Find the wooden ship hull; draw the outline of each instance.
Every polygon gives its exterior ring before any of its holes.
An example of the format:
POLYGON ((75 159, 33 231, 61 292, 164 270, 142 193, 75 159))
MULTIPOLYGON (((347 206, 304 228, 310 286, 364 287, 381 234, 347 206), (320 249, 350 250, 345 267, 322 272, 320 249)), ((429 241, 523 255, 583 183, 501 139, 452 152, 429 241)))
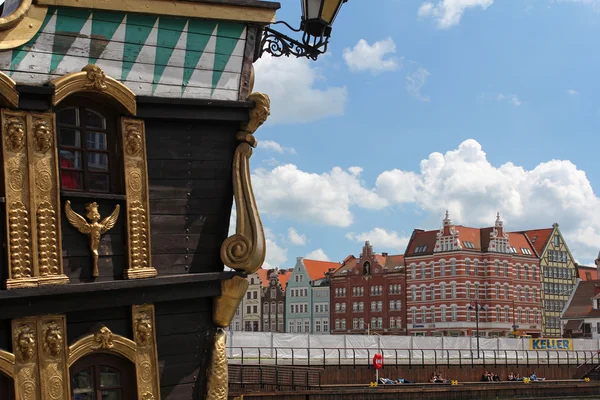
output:
POLYGON ((137 0, 6 0, 0 18, 0 98, 2 129, 0 208, 2 213, 0 259, 0 398, 9 400, 170 399, 226 399, 228 391, 224 328, 228 327, 248 284, 240 275, 259 269, 265 258, 265 239, 250 180, 249 160, 257 140, 252 136, 269 115, 269 97, 253 91, 253 66, 263 27, 273 22, 279 3, 250 0, 141 1, 137 0), (236 234, 227 237, 233 200, 237 211, 236 234))

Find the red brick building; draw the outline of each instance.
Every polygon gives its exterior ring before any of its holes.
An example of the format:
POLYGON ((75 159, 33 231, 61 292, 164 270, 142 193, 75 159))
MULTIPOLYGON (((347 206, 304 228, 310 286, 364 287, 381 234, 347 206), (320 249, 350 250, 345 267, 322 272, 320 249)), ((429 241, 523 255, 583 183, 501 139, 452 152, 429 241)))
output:
POLYGON ((541 309, 540 272, 538 256, 532 245, 523 233, 506 233, 499 215, 494 226, 482 229, 454 225, 446 212, 442 228, 435 231, 414 230, 405 253, 407 329, 409 334, 417 336, 455 336, 476 335, 476 303, 479 307, 479 336, 507 336, 515 326, 519 333, 539 337, 541 328, 541 309))
POLYGON ((331 276, 331 312, 332 334, 363 334, 406 335, 405 286, 404 259, 403 255, 375 254, 371 245, 367 240, 358 259, 353 256, 346 257, 341 267, 331 276))

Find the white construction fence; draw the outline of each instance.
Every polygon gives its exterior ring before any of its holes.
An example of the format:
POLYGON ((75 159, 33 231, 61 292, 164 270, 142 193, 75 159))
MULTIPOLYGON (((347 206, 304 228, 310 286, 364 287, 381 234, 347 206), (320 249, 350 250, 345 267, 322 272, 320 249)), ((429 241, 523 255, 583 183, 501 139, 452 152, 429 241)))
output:
POLYGON ((479 353, 476 337, 429 337, 362 335, 326 335, 292 334, 261 332, 238 332, 228 331, 227 352, 229 360, 248 362, 256 361, 265 362, 273 361, 283 363, 287 360, 294 360, 301 364, 303 360, 317 363, 368 363, 376 353, 382 353, 385 359, 397 363, 425 363, 438 362, 443 360, 461 363, 467 363, 496 360, 525 360, 529 363, 540 363, 579 364, 599 353, 600 341, 595 339, 549 339, 544 345, 552 348, 532 349, 531 339, 501 338, 479 338, 479 353))

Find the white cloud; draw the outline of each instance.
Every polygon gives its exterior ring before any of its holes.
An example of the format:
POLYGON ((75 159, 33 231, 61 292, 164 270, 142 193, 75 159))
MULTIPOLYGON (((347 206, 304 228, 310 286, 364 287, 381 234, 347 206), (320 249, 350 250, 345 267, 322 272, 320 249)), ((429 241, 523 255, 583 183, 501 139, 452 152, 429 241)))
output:
POLYGON ((348 172, 336 166, 329 172, 320 174, 310 173, 300 170, 292 163, 276 167, 271 170, 259 168, 253 172, 252 180, 258 206, 262 213, 274 216, 280 216, 305 222, 344 227, 349 226, 353 221, 351 206, 357 206, 369 209, 382 209, 387 205, 387 201, 378 196, 373 190, 365 187, 360 177, 360 172, 358 168, 353 168, 348 172))
POLYGON ((468 8, 480 8, 485 10, 493 4, 494 0, 438 0, 435 4, 429 1, 425 2, 418 8, 418 17, 432 17, 437 23, 439 28, 443 29, 458 25, 463 14, 468 8))
POLYGON ((291 226, 288 230, 288 240, 293 244, 299 246, 303 246, 306 244, 307 240, 306 235, 302 234, 300 234, 292 227, 291 226))
POLYGON ((288 250, 279 246, 276 242, 276 237, 269 228, 264 228, 265 235, 266 241, 266 254, 265 261, 262 267, 268 269, 282 266, 288 259, 287 254, 288 250))
POLYGON ((311 260, 328 261, 330 261, 330 259, 321 248, 318 249, 313 251, 307 254, 306 254, 304 258, 311 260))
POLYGON ((496 96, 497 101, 503 102, 505 101, 511 104, 516 107, 520 106, 522 103, 518 96, 513 94, 514 95, 506 95, 501 93, 496 96))
POLYGON ((449 209, 451 218, 457 223, 475 226, 492 226, 497 210, 502 214, 507 230, 515 230, 551 227, 552 223, 558 222, 563 233, 576 257, 588 262, 596 257, 600 241, 600 200, 595 194, 584 172, 567 160, 553 160, 541 163, 529 171, 510 162, 497 167, 491 164, 477 141, 469 139, 460 144, 458 149, 449 151, 444 154, 435 152, 421 162, 419 173, 397 170, 385 171, 377 177, 376 192, 391 203, 413 203, 422 209, 443 218, 444 210, 449 209))
POLYGON ((579 94, 580 93, 576 90, 572 89, 569 89, 565 92, 570 96, 575 96, 579 94))
POLYGON ((258 142, 258 147, 259 149, 263 149, 269 151, 273 151, 281 154, 285 153, 296 154, 296 152, 294 148, 289 147, 285 147, 280 144, 277 142, 270 140, 261 140, 259 141, 258 142))
POLYGON ((421 94, 421 89, 425 84, 430 74, 425 68, 420 67, 414 72, 406 76, 407 87, 407 91, 413 96, 419 100, 425 102, 429 102, 430 98, 421 94))
POLYGON ((590 7, 593 11, 598 12, 600 12, 600 0, 555 0, 551 2, 554 3, 562 3, 573 4, 582 5, 590 7))
POLYGON ((394 71, 401 67, 401 62, 397 59, 393 57, 385 57, 396 52, 396 45, 392 38, 390 37, 383 40, 374 42, 372 46, 365 40, 361 38, 352 49, 346 47, 343 52, 343 56, 349 69, 353 71, 369 71, 375 74, 386 71, 394 71))
POLYGON ((316 121, 325 118, 343 115, 348 96, 346 87, 329 87, 321 88, 317 87, 317 82, 326 80, 320 74, 313 62, 304 58, 288 57, 275 58, 268 54, 264 54, 254 65, 256 73, 254 90, 268 94, 271 100, 271 114, 267 122, 272 124, 279 123, 295 123, 316 121))
POLYGON ((388 231, 382 228, 377 227, 368 232, 356 234, 352 232, 346 234, 346 238, 353 241, 361 243, 368 241, 379 249, 394 251, 399 253, 404 251, 409 240, 409 237, 401 236, 396 231, 388 231))

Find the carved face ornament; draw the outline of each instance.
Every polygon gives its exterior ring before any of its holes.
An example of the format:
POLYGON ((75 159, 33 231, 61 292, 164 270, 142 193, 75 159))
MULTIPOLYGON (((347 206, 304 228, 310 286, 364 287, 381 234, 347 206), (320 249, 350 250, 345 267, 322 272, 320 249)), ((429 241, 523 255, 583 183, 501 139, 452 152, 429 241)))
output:
POLYGON ((49 150, 52 145, 52 131, 45 120, 39 120, 35 122, 34 138, 36 143, 34 143, 36 151, 44 153, 49 150))
POLYGON ((85 209, 86 207, 86 216, 89 220, 93 222, 97 222, 99 221, 101 217, 98 211, 98 204, 95 202, 90 203, 86 204, 85 209))
POLYGON ((138 155, 142 147, 142 137, 141 133, 139 129, 136 125, 131 125, 127 128, 126 139, 127 153, 133 156, 138 155))
POLYGON ((152 325, 150 316, 146 313, 142 313, 137 319, 136 330, 137 335, 140 342, 145 343, 149 341, 151 337, 152 333, 152 325))
POLYGON ((62 350, 63 344, 63 337, 60 328, 57 324, 53 323, 47 327, 45 332, 44 339, 44 349, 48 355, 55 356, 59 355, 62 350))
POLYGON ((16 118, 12 117, 7 122, 7 148, 11 151, 16 152, 22 149, 24 145, 25 141, 25 133, 24 122, 20 118, 16 118))
POLYGON ((19 332, 17 338, 17 351, 20 357, 24 361, 29 361, 33 356, 35 352, 35 343, 34 334, 31 328, 27 326, 19 328, 19 332))

